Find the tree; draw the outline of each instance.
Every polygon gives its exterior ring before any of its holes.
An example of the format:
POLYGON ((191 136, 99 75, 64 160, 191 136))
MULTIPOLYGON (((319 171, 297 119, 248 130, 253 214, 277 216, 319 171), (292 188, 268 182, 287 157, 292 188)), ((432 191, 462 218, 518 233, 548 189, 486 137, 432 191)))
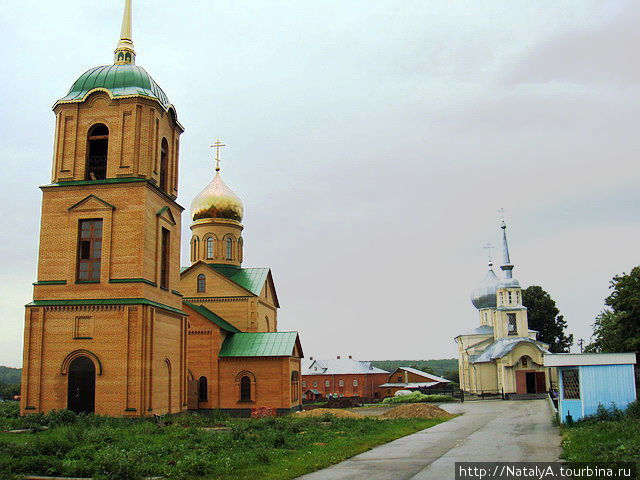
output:
POLYGON ((545 343, 549 344, 549 350, 555 353, 568 352, 570 347, 573 343, 573 335, 565 335, 565 330, 567 326, 566 322, 556 306, 555 302, 546 291, 539 286, 534 285, 527 288, 522 291, 522 297, 523 305, 527 307, 528 311, 528 323, 530 329, 538 331, 538 340, 545 343))
POLYGON ((614 276, 610 283, 610 287, 613 291, 605 300, 606 309, 596 317, 594 325, 593 342, 587 346, 587 351, 596 352, 631 352, 640 350, 640 266, 635 266, 628 275, 624 273, 620 276, 614 276))

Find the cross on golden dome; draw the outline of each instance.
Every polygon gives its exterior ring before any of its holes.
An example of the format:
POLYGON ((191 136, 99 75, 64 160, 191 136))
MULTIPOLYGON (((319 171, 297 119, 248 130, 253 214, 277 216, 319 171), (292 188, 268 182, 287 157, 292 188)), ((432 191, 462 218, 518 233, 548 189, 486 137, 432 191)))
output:
POLYGON ((215 159, 216 163, 216 169, 215 167, 216 172, 220 172, 220 157, 219 159, 220 148, 226 146, 226 145, 221 142, 222 141, 218 139, 213 145, 211 145, 212 148, 216 148, 216 155, 215 159))

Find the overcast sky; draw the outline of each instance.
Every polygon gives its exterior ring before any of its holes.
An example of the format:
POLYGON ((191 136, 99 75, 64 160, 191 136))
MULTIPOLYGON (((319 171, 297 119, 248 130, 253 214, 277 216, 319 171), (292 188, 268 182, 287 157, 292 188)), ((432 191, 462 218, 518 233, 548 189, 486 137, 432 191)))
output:
MULTIPOLYGON (((228 145, 222 152, 224 181, 245 201, 245 266, 271 266, 280 302, 279 330, 299 330, 305 356, 324 357, 350 354, 359 359, 456 357, 455 336, 477 326, 480 320, 468 297, 487 272, 484 243, 499 245, 499 208, 505 208, 514 274, 523 287, 539 284, 552 295, 576 338, 589 338, 594 317, 602 310, 611 277, 638 265, 640 69, 635 52, 640 41, 640 3, 636 1, 380 1, 199 1, 133 0, 133 34, 138 61, 166 91, 186 129, 181 142, 179 201, 186 209, 214 172, 209 145, 218 137, 228 145)), ((31 300, 36 271, 41 194, 38 186, 50 182, 54 127, 53 104, 84 70, 110 62, 118 39, 123 1, 119 0, 6 2, 0 13, 2 107, 0 111, 1 204, 0 253, 0 365, 21 366, 24 305, 31 300)), ((183 215, 182 265, 188 265, 188 214, 183 215)))

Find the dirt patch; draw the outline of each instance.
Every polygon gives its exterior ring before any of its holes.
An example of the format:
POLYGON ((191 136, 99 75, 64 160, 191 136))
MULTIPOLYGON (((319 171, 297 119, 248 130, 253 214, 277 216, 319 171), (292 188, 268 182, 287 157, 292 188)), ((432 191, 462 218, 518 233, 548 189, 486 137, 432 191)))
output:
POLYGON ((365 418, 363 415, 345 410, 339 409, 321 408, 305 411, 297 413, 298 416, 305 417, 315 417, 322 416, 326 414, 329 414, 339 418, 356 418, 358 419, 365 418))
POLYGON ((379 418, 389 419, 408 418, 450 418, 452 415, 446 411, 437 406, 428 404, 405 404, 396 407, 381 415, 379 418))

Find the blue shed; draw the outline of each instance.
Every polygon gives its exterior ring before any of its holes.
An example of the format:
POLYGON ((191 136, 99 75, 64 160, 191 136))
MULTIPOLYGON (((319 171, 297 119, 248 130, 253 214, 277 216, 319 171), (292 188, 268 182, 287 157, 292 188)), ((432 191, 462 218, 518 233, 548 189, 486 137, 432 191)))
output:
POLYGON ((559 397, 558 409, 561 421, 565 423, 569 414, 574 421, 595 413, 599 405, 609 408, 614 405, 620 409, 624 409, 636 399, 636 390, 634 368, 636 361, 636 353, 588 353, 574 354, 544 354, 544 367, 556 367, 558 371, 559 397))

